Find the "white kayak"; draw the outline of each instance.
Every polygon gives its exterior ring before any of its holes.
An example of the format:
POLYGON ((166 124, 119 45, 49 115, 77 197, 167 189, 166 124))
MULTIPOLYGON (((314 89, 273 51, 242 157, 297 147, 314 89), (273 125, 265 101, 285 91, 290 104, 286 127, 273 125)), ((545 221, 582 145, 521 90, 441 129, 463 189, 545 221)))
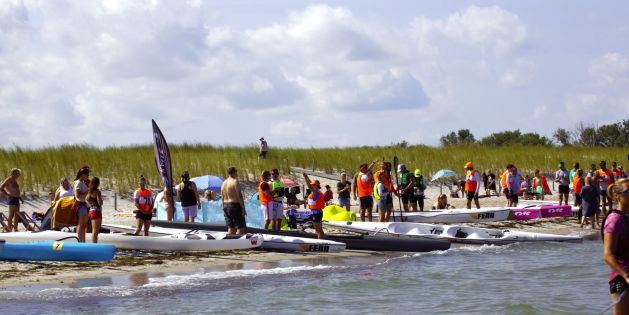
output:
POLYGON ((564 235, 560 235, 541 233, 517 231, 481 228, 461 226, 402 222, 361 222, 342 221, 338 222, 324 222, 325 225, 346 230, 371 234, 386 234, 395 236, 399 236, 429 238, 439 237, 448 239, 455 243, 472 244, 502 245, 517 242, 547 241, 564 242, 579 242, 583 240, 580 236, 564 235))
MULTIPOLYGON (((494 207, 492 208, 470 209, 455 209, 439 211, 409 212, 403 213, 404 221, 407 222, 434 223, 469 223, 488 222, 509 220, 511 213, 510 209, 502 207, 494 207)), ((395 213, 396 220, 399 218, 399 213, 395 213)))
MULTIPOLYGON (((287 236, 267 234, 260 234, 264 240, 259 248, 267 250, 289 251, 296 252, 324 252, 335 253, 344 251, 347 248, 345 243, 328 240, 322 240, 307 238, 287 236)), ((201 233, 211 235, 215 237, 224 237, 227 232, 205 231, 191 230, 171 228, 155 227, 151 227, 149 232, 160 234, 165 236, 170 235, 181 235, 201 233)), ((136 228, 122 225, 106 224, 102 226, 113 231, 128 232, 136 228)))
MULTIPOLYGON (((117 249, 163 251, 216 251, 246 249, 258 247, 263 243, 263 238, 260 234, 246 235, 236 239, 224 238, 215 238, 214 236, 203 233, 191 234, 179 234, 155 237, 150 236, 148 237, 117 233, 99 233, 99 243, 114 245, 117 249)), ((50 240, 62 240, 66 242, 76 242, 76 233, 63 232, 59 231, 42 231, 40 232, 19 232, 3 233, 2 238, 10 242, 26 242, 50 240)), ((91 234, 87 233, 86 239, 91 241, 91 234)))

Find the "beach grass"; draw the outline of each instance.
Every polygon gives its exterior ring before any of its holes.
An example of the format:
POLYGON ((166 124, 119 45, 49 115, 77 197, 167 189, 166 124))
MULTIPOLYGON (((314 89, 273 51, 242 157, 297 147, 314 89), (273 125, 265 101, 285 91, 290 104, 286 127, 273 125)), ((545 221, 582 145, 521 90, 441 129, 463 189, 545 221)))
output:
MULTIPOLYGON (((468 161, 473 162, 476 169, 497 171, 512 162, 524 173, 532 173, 535 168, 545 173, 555 172, 558 161, 564 161, 569 169, 574 161, 580 162, 583 168, 589 168, 590 164, 598 164, 601 160, 614 161, 624 164, 628 151, 622 148, 560 147, 527 147, 521 146, 499 147, 486 147, 478 145, 439 147, 420 146, 400 147, 396 146, 328 148, 271 148, 267 159, 258 161, 258 147, 213 146, 208 144, 179 144, 170 146, 173 172, 176 182, 183 170, 188 170, 193 177, 208 174, 226 177, 226 170, 230 165, 238 168, 240 177, 252 181, 257 179, 262 170, 276 168, 287 175, 290 166, 294 166, 334 173, 344 170, 354 174, 359 164, 384 159, 392 162, 394 155, 411 170, 418 168, 429 178, 436 171, 446 168, 462 174, 464 164, 468 161)), ((92 171, 91 176, 101 177, 101 187, 125 193, 136 186, 137 178, 143 174, 152 185, 162 185, 155 165, 152 145, 141 145, 99 148, 85 145, 63 145, 63 146, 32 149, 17 147, 9 149, 0 149, 0 171, 8 175, 11 168, 17 167, 23 170, 23 175, 20 179, 23 191, 37 193, 50 192, 56 188, 61 177, 67 177, 72 180, 81 164, 89 165, 92 171)))

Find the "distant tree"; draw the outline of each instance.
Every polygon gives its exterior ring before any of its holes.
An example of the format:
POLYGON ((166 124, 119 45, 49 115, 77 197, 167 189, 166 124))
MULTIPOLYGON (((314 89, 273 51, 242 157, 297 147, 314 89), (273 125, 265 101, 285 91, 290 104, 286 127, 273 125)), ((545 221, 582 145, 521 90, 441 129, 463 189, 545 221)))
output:
POLYGON ((571 136, 569 131, 565 129, 561 128, 559 128, 554 132, 553 137, 559 144, 563 146, 567 146, 571 144, 571 136))
POLYGON ((472 144, 476 142, 474 135, 470 131, 469 129, 461 129, 456 132, 451 132, 447 134, 440 137, 440 142, 442 146, 446 146, 464 144, 472 144))
POLYGON ((593 127, 585 127, 579 131, 579 144, 583 145, 584 146, 589 146, 593 147, 598 145, 597 133, 595 128, 593 127))
POLYGON ((491 146, 501 146, 517 144, 518 140, 521 136, 520 130, 513 131, 505 131, 501 132, 493 133, 488 136, 483 138, 480 140, 481 144, 491 146))
POLYGON ((603 125, 599 127, 596 131, 596 145, 606 147, 612 147, 617 145, 621 135, 620 133, 620 129, 618 124, 612 124, 608 125, 603 125))
POLYGON ((552 145, 552 141, 546 137, 544 136, 540 136, 539 134, 535 133, 525 133, 518 139, 518 143, 524 146, 550 146, 552 145))

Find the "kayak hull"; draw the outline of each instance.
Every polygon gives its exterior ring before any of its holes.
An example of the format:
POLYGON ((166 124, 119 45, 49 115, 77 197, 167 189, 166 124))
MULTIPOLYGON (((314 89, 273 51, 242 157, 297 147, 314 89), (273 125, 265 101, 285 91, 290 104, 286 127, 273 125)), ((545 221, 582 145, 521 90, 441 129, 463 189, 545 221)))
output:
POLYGON ((406 222, 427 223, 470 223, 491 222, 509 220, 511 216, 511 210, 507 208, 485 208, 483 209, 456 209, 440 211, 432 211, 420 212, 404 213, 404 218, 406 222))
POLYGON ((115 253, 115 246, 108 244, 74 243, 70 242, 42 241, 27 243, 14 243, 1 241, 0 244, 0 260, 17 261, 17 260, 32 261, 111 261, 115 253))

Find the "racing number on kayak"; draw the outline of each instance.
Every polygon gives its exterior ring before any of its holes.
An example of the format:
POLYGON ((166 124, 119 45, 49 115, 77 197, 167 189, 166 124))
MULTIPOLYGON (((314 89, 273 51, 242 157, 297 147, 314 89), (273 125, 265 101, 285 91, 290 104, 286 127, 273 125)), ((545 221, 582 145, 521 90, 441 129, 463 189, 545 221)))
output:
POLYGON ((52 246, 52 250, 59 251, 61 251, 63 246, 63 242, 53 242, 52 246))

